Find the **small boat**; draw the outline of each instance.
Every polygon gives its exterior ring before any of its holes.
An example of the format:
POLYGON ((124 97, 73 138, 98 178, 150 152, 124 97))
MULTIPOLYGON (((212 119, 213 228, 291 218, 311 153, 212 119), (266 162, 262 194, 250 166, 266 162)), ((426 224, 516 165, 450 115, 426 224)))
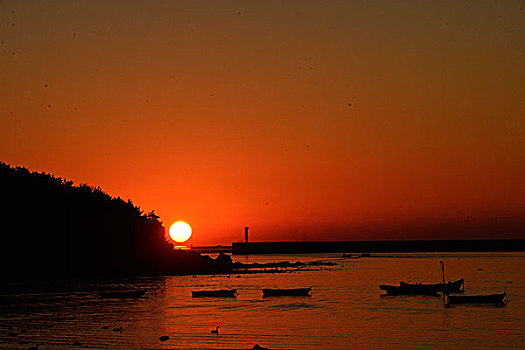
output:
POLYGON ((139 298, 145 295, 147 291, 147 289, 138 289, 136 290, 129 290, 109 291, 101 292, 100 294, 100 298, 103 299, 122 299, 135 298, 139 298))
POLYGON ((237 289, 233 289, 231 290, 206 290, 192 291, 192 296, 195 297, 235 297, 238 293, 237 294, 237 289))
POLYGON ((504 300, 507 295, 505 291, 504 293, 491 294, 485 295, 451 295, 447 296, 447 305, 454 304, 479 303, 492 304, 504 304, 504 300))
POLYGON ((311 287, 307 287, 309 288, 303 288, 281 289, 262 289, 263 295, 264 297, 273 296, 306 296, 310 295, 311 287))
POLYGON ((444 284, 442 283, 427 284, 419 283, 412 283, 400 282, 400 286, 388 285, 380 285, 379 288, 385 291, 387 295, 434 295, 441 292, 446 294, 451 293, 458 293, 463 292, 464 288, 464 279, 460 279, 455 281, 450 281, 444 284))

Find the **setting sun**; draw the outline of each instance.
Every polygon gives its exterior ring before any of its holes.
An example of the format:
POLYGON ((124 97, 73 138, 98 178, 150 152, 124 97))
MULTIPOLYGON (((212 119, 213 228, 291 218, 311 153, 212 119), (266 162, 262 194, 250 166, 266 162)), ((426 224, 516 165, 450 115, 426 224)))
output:
POLYGON ((178 221, 171 225, 169 232, 170 237, 175 241, 181 243, 186 241, 191 237, 192 231, 191 226, 185 222, 181 221, 178 221))

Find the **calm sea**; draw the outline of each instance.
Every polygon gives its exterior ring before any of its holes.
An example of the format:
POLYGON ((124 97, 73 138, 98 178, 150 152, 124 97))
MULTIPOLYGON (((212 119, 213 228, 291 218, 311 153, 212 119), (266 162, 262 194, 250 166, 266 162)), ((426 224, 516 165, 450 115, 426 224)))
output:
POLYGON ((250 349, 256 344, 275 349, 525 349, 525 253, 423 253, 419 254, 377 254, 370 258, 345 259, 335 254, 234 257, 234 261, 251 262, 286 261, 332 261, 338 265, 321 267, 314 270, 289 273, 218 276, 196 276, 145 278, 125 283, 105 283, 99 286, 86 282, 86 289, 143 287, 148 288, 147 298, 135 300, 100 300, 95 292, 29 294, 19 296, 15 304, 0 305, 0 348, 26 348, 30 345, 39 344, 39 349, 83 348, 88 349, 250 349), (466 278, 466 293, 493 293, 507 291, 509 301, 505 307, 469 305, 446 308, 441 297, 409 296, 381 297, 378 284, 406 281, 437 282, 441 280, 440 259, 445 262, 447 280, 466 278), (308 297, 285 297, 263 298, 261 288, 274 287, 299 287, 312 286, 312 295, 308 297), (237 288, 240 295, 234 299, 191 298, 191 289, 226 289, 237 288), (164 334, 171 338, 164 342, 158 341, 164 334), (219 327, 219 337, 209 332, 219 327), (112 330, 122 326, 122 333, 112 330), (83 344, 72 347, 75 342, 83 344))

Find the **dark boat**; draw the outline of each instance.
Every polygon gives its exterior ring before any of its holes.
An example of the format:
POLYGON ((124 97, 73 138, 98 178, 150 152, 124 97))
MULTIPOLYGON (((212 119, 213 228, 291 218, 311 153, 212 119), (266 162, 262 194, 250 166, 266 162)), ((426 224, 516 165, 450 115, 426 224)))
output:
POLYGON ((307 288, 303 288, 283 289, 262 289, 263 295, 264 297, 273 296, 308 296, 311 290, 311 286, 307 288))
POLYGON ((235 297, 237 293, 237 289, 234 289, 230 290, 208 290, 192 291, 192 296, 195 297, 235 297))
POLYGON ((478 303, 499 304, 504 304, 504 300, 506 296, 506 292, 502 293, 485 295, 449 295, 447 298, 447 305, 454 304, 478 303))
POLYGON ((103 299, 122 299, 135 298, 139 298, 145 295, 147 291, 147 289, 138 289, 136 290, 129 290, 109 291, 101 292, 100 294, 100 298, 103 299))
POLYGON ((388 285, 380 285, 379 288, 384 291, 389 295, 434 295, 441 292, 446 294, 453 293, 458 293, 463 292, 464 286, 464 279, 460 279, 455 281, 450 281, 444 284, 442 283, 427 284, 419 283, 412 283, 400 282, 400 286, 388 285))

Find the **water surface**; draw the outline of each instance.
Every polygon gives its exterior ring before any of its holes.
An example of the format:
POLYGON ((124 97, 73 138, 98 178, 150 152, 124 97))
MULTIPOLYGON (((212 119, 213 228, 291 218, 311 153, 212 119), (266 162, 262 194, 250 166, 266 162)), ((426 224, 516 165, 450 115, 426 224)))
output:
POLYGON ((274 349, 429 349, 504 349, 523 348, 525 323, 525 278, 522 271, 525 264, 525 253, 422 253, 418 254, 377 254, 370 258, 344 259, 338 254, 233 257, 235 261, 247 262, 292 261, 332 261, 338 265, 320 267, 313 270, 281 273, 205 276, 173 276, 106 282, 85 282, 84 287, 74 293, 43 293, 18 295, 15 303, 0 305, 0 348, 28 348, 20 341, 39 345, 39 349, 71 348, 76 341, 83 344, 75 348, 148 349, 250 349, 256 344, 274 349), (441 297, 421 296, 381 297, 378 285, 404 281, 438 282, 442 279, 438 260, 445 260, 447 280, 466 278, 466 293, 493 293, 506 291, 510 300, 505 307, 463 305, 446 308, 441 297), (148 288, 147 298, 134 300, 100 300, 94 288, 148 288), (312 295, 308 297, 285 297, 263 298, 261 289, 275 287, 288 288, 312 286, 312 295), (191 290, 236 288, 240 292, 237 298, 191 298, 191 290), (163 343, 157 339, 163 335, 169 335, 171 339, 163 343), (216 326, 220 327, 218 337, 210 333, 216 326), (122 326, 122 333, 112 330, 122 326))

